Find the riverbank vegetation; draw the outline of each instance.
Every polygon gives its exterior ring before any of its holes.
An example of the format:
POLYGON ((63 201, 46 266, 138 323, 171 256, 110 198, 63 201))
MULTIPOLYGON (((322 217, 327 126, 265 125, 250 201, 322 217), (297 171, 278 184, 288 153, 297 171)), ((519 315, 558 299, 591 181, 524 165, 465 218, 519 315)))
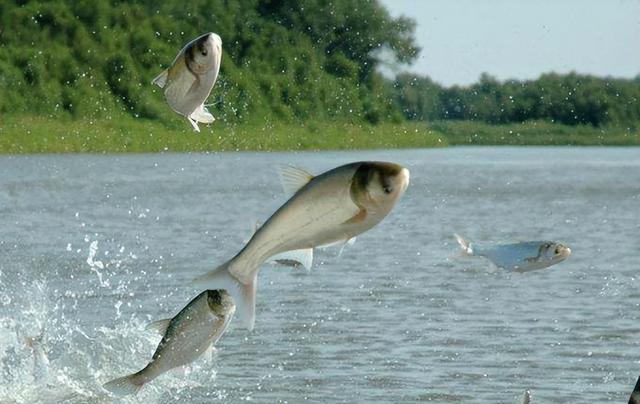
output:
POLYGON ((333 149, 426 147, 465 144, 542 144, 619 145, 640 144, 640 76, 633 79, 601 78, 576 74, 546 74, 536 80, 501 82, 484 74, 474 86, 446 88, 423 76, 403 73, 395 77, 383 76, 379 68, 383 60, 400 65, 411 62, 419 52, 414 40, 414 22, 406 17, 394 18, 377 1, 359 0, 307 0, 299 2, 192 0, 187 7, 178 2, 96 0, 61 2, 15 0, 0 3, 0 153, 75 152, 122 152, 333 149), (161 91, 149 82, 168 65, 185 42, 206 31, 215 31, 223 38, 223 61, 219 79, 209 100, 216 122, 206 127, 201 134, 191 133, 189 124, 167 108, 161 91))

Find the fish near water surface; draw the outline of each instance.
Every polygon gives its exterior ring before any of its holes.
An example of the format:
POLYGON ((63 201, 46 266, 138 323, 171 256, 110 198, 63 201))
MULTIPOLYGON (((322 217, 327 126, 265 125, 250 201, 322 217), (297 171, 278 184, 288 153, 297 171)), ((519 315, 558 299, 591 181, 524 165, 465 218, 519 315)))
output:
POLYGON ((104 388, 117 395, 124 395, 135 394, 147 383, 171 369, 189 364, 211 349, 225 331, 235 311, 235 305, 230 295, 225 290, 208 290, 203 292, 191 301, 173 318, 159 321, 152 323, 148 328, 156 328, 163 336, 149 364, 139 372, 105 383, 104 388))
POLYGON ((204 104, 210 93, 217 79, 221 63, 222 49, 222 40, 216 33, 207 33, 188 43, 178 54, 170 66, 151 82, 164 89, 165 98, 170 107, 176 112, 186 117, 196 132, 200 131, 198 123, 212 123, 215 119, 204 104))
POLYGON ((239 315, 248 329, 252 329, 255 321, 255 299, 258 273, 261 265, 270 258, 286 251, 310 249, 319 246, 349 240, 371 228, 384 219, 407 189, 409 182, 409 171, 396 163, 366 161, 348 164, 335 168, 317 176, 293 167, 284 167, 281 177, 290 189, 295 191, 294 195, 271 216, 255 233, 241 251, 224 264, 197 279, 194 286, 210 289, 226 289, 233 297, 238 307, 239 315))
POLYGON ((454 234, 463 252, 468 255, 485 257, 497 266, 511 271, 522 272, 546 268, 563 261, 569 257, 571 253, 571 249, 563 244, 551 241, 534 241, 497 245, 482 245, 469 242, 459 235, 454 234))

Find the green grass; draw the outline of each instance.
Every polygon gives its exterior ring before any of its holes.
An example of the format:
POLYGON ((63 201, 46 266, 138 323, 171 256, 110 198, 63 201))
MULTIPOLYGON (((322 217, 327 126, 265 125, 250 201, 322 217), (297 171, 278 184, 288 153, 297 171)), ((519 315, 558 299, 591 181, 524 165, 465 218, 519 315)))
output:
POLYGON ((640 145, 640 125, 597 127, 587 125, 569 126, 560 124, 536 121, 512 124, 494 125, 469 121, 443 121, 430 123, 430 127, 435 131, 444 135, 450 145, 573 145, 592 146, 596 145, 617 146, 640 145))
POLYGON ((38 116, 5 116, 0 119, 0 154, 52 153, 76 153, 171 152, 235 151, 328 150, 395 148, 420 148, 459 145, 640 145, 640 129, 635 127, 625 128, 595 128, 588 126, 571 127, 562 125, 537 122, 496 126, 473 122, 456 122, 410 123, 370 125, 357 123, 311 121, 303 123, 266 122, 259 124, 232 124, 217 122, 211 125, 201 125, 202 133, 193 132, 187 122, 178 118, 167 121, 153 121, 134 118, 127 116, 112 119, 90 120, 75 120, 67 117, 57 118, 38 116))

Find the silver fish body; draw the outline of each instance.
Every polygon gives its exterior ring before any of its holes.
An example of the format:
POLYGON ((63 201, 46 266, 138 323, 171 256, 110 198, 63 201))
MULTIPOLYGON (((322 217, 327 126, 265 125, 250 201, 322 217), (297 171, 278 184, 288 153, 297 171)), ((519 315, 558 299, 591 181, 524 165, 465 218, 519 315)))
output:
POLYGON ((455 235, 460 246, 467 255, 480 256, 486 258, 499 267, 512 271, 521 272, 525 272, 549 267, 563 261, 569 257, 572 249, 560 243, 551 241, 532 241, 508 244, 494 245, 485 245, 474 243, 470 243, 459 235, 455 235))
POLYGON ((151 360, 147 366, 138 372, 106 383, 104 387, 116 394, 121 395, 134 394, 145 384, 171 369, 189 364, 197 359, 215 344, 224 332, 235 311, 235 305, 232 299, 226 291, 208 290, 203 292, 186 305, 175 317, 154 323, 164 335, 151 360))
POLYGON ((169 106, 176 112, 186 117, 195 130, 199 132, 198 122, 207 123, 213 122, 214 118, 205 107, 204 103, 209 96, 218 76, 222 57, 222 40, 216 33, 207 33, 189 42, 178 54, 172 64, 151 82, 164 89, 165 98, 169 106))
POLYGON ((378 224, 388 214, 405 191, 409 183, 409 170, 396 164, 383 162, 357 162, 338 167, 315 177, 305 172, 298 176, 307 180, 285 204, 280 207, 257 231, 241 251, 230 260, 197 280, 196 285, 209 288, 228 289, 238 305, 238 310, 247 328, 252 329, 254 321, 256 283, 260 265, 270 257, 287 251, 307 249, 344 240, 348 240, 378 224))

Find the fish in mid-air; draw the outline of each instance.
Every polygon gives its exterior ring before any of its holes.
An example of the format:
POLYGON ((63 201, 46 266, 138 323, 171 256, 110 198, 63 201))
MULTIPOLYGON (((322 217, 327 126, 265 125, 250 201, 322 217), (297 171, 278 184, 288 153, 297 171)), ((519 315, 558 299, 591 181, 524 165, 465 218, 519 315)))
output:
POLYGON ((481 245, 469 242, 457 234, 455 234, 457 241, 464 253, 468 255, 485 257, 497 266, 511 271, 522 272, 546 268, 563 261, 569 257, 571 253, 571 249, 564 245, 556 242, 548 241, 534 241, 497 245, 481 245))
POLYGON ((186 365, 194 361, 211 349, 225 331, 235 311, 235 305, 230 295, 225 290, 208 290, 203 292, 190 302, 173 318, 154 322, 148 327, 157 329, 163 336, 149 364, 139 372, 113 380, 105 384, 104 388, 118 395, 136 394, 144 385, 170 369, 186 365))
POLYGON ((531 394, 529 390, 524 391, 523 404, 531 404, 532 402, 531 394))
POLYGON ((186 117, 196 132, 200 131, 198 123, 212 123, 215 119, 204 104, 210 93, 217 79, 220 67, 222 54, 222 42, 220 36, 214 33, 207 33, 189 42, 178 54, 170 66, 155 78, 152 83, 164 89, 165 98, 170 107, 176 112, 186 117))
POLYGON ((398 164, 383 162, 357 162, 338 167, 317 176, 293 167, 283 167, 281 177, 287 188, 295 191, 294 195, 271 216, 256 232, 240 252, 227 262, 194 281, 196 287, 226 289, 233 297, 238 307, 239 316, 248 329, 252 329, 255 319, 255 299, 258 273, 261 265, 271 257, 286 251, 308 249, 344 240, 348 240, 378 224, 388 214, 405 191, 409 183, 409 171, 398 164))

